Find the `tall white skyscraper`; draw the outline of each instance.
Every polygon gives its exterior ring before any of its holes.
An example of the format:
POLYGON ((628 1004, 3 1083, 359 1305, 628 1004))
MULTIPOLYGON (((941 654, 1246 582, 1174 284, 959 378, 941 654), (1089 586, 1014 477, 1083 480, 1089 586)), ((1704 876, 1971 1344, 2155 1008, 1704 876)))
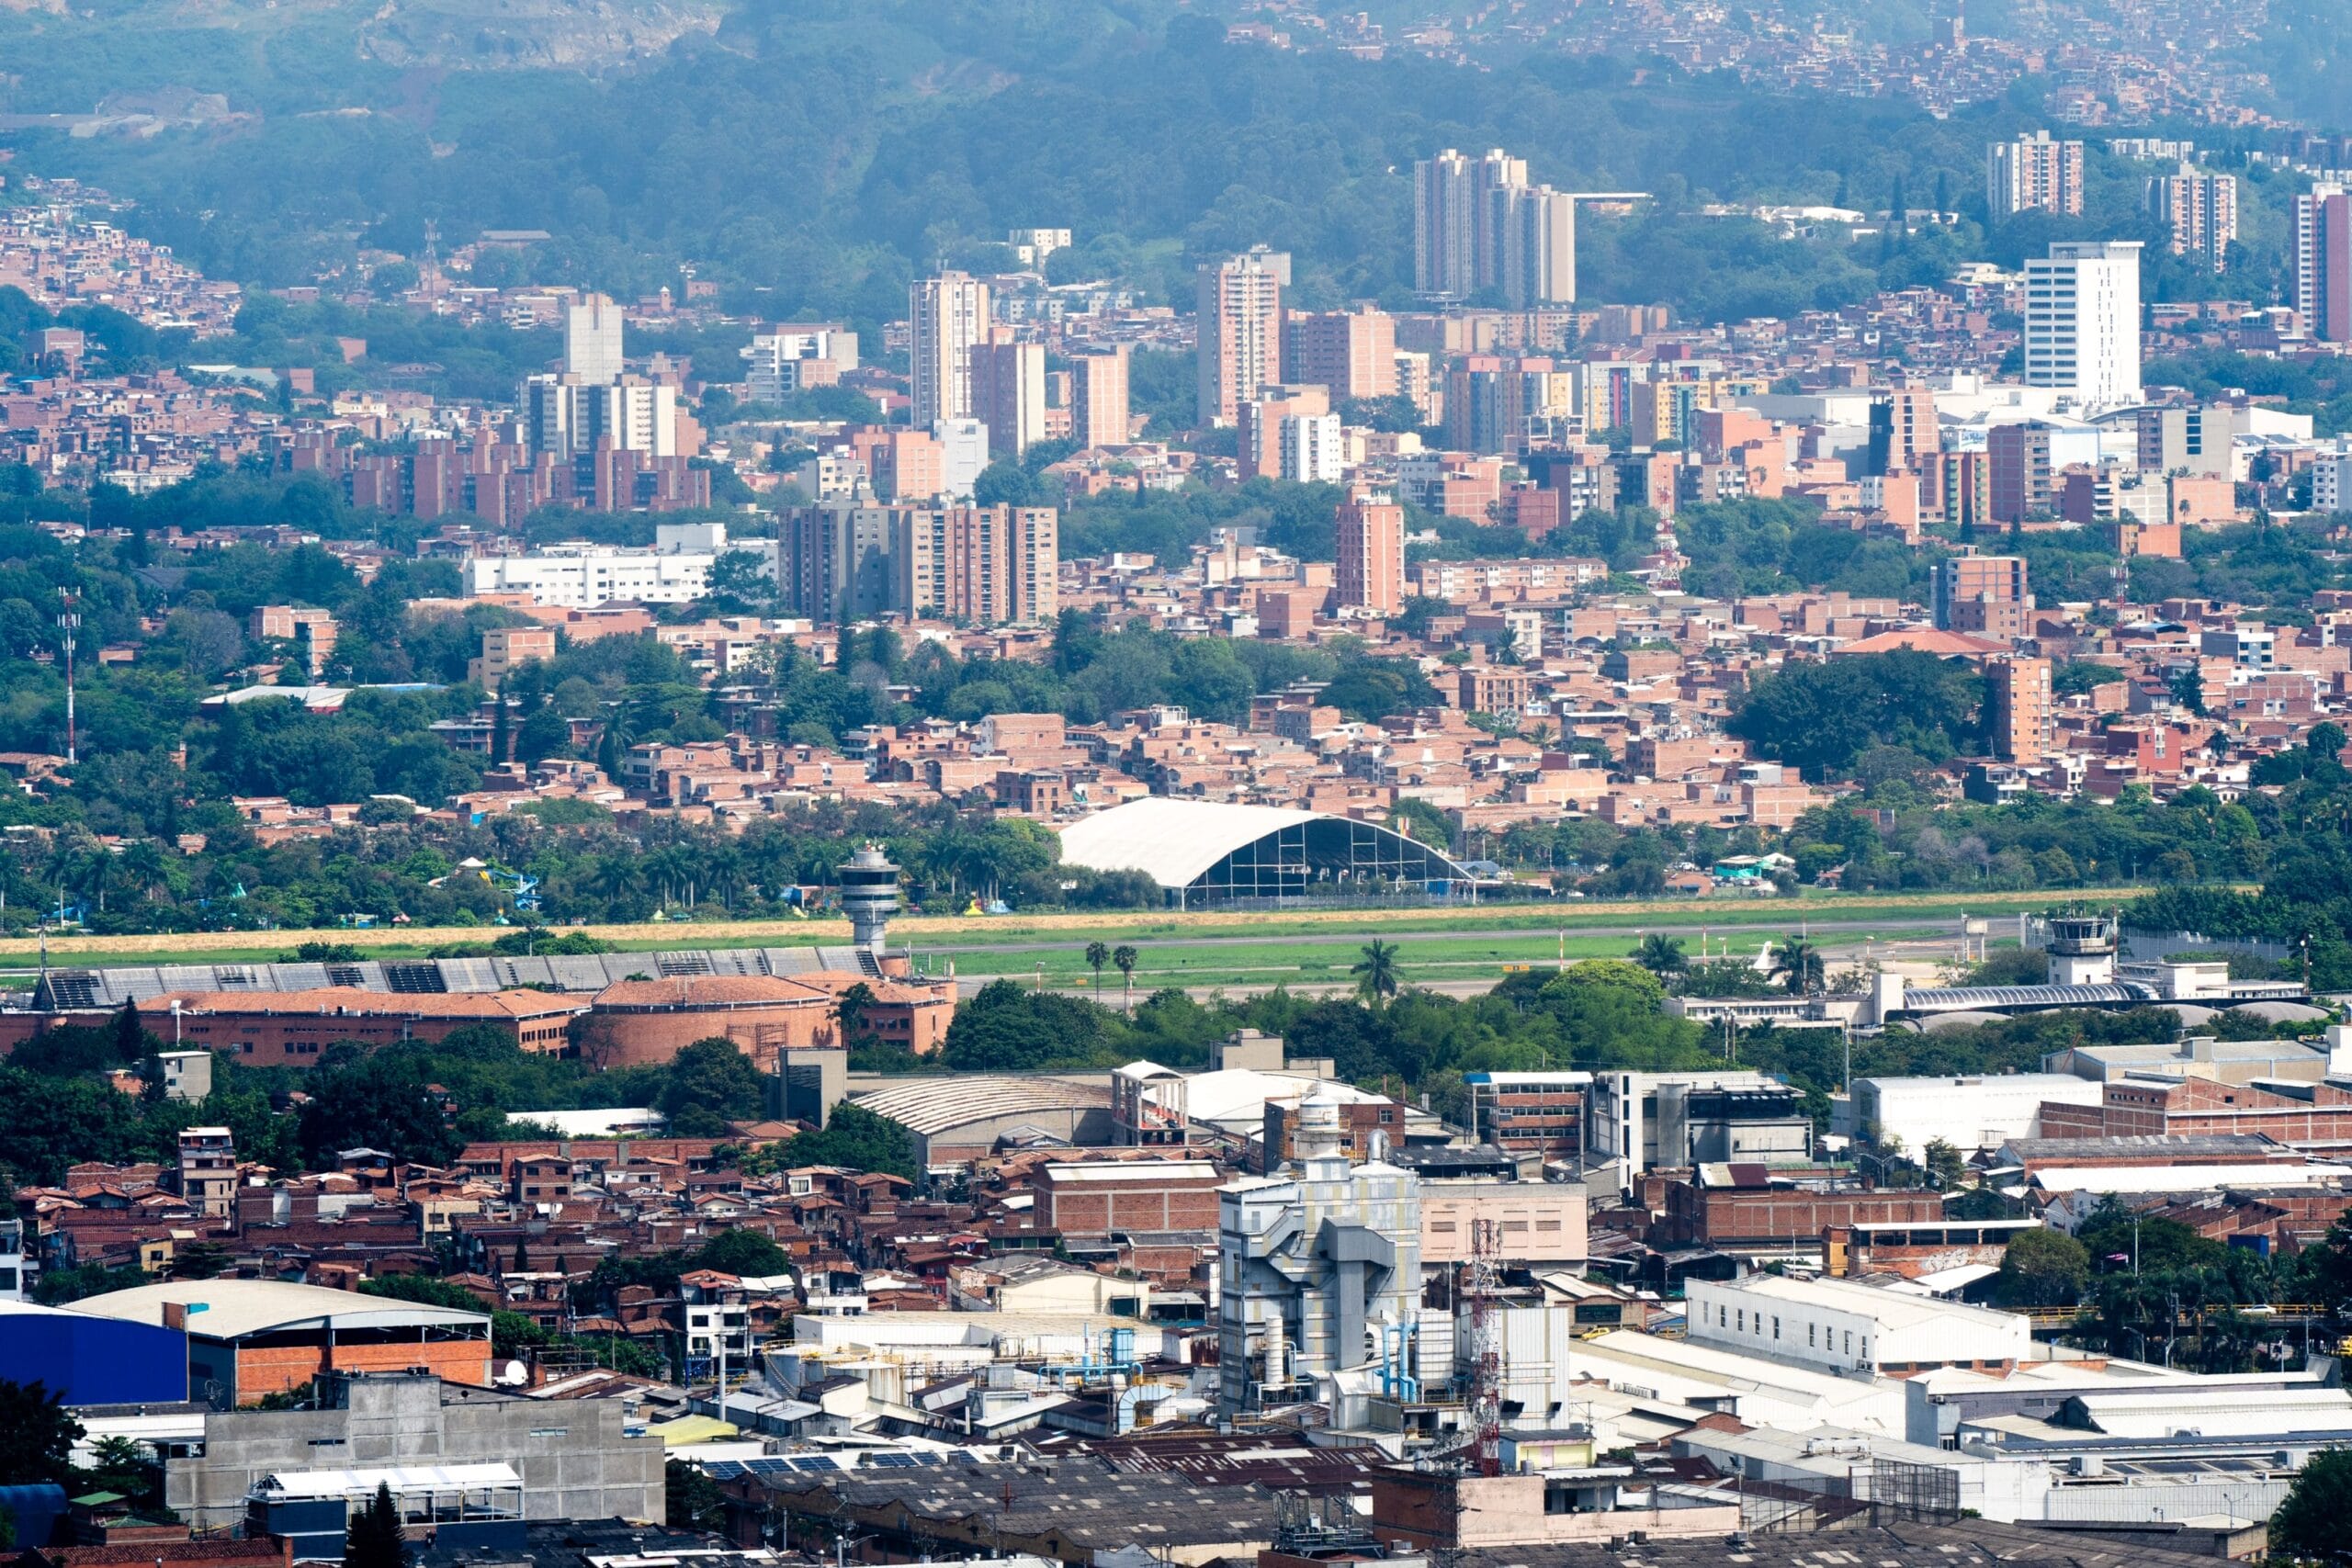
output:
POLYGON ((1475 162, 1451 148, 1434 157, 1417 163, 1415 170, 1415 286, 1418 292, 1467 299, 1478 288, 1502 286, 1502 216, 1513 193, 1527 187, 1526 163, 1496 148, 1475 162))
POLYGON ((933 278, 918 280, 910 289, 910 424, 917 429, 927 429, 942 419, 967 419, 974 416, 971 375, 971 348, 986 337, 990 314, 989 286, 963 273, 949 271, 933 278))
POLYGON ((1490 198, 1496 230, 1497 278, 1507 303, 1516 309, 1576 301, 1576 236, 1575 197, 1548 187, 1519 186, 1499 190, 1490 198))
POLYGON ((584 385, 606 385, 618 381, 625 371, 623 313, 619 306, 603 294, 590 294, 566 310, 564 335, 564 371, 584 385))
POLYGON ((1423 294, 1466 297, 1475 287, 1473 241, 1476 220, 1469 159, 1450 148, 1415 165, 1415 290, 1423 294))
POLYGON ((2051 243, 2046 258, 2029 258, 2025 265, 2028 294, 2024 339, 2024 380, 2030 386, 2058 389, 2090 405, 2119 406, 2138 402, 2142 396, 2140 272, 2142 244, 2137 242, 2063 242, 2051 243))

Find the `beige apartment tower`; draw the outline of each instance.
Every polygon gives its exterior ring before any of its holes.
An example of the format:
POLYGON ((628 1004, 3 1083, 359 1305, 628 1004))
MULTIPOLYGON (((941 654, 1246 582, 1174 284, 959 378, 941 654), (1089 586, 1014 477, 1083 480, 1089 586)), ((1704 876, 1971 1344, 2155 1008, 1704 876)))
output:
POLYGON ((1987 152, 1987 200, 1992 219, 1998 222, 2030 209, 2079 217, 2083 209, 2084 145, 2080 141, 2053 141, 2046 130, 2010 141, 1990 144, 1987 152))
POLYGON ((2054 740, 2052 663, 2043 658, 2008 657, 1987 660, 1992 739, 1996 757, 2005 761, 2035 761, 2050 750, 2054 740))
POLYGON ((2146 187, 2150 216, 2167 227, 2171 254, 2196 257, 2213 272, 2226 271, 2228 248, 2238 238, 2237 184, 2234 175, 2203 174, 2184 164, 2176 174, 2151 178, 2146 187))
POLYGON ((1386 493, 1359 491, 1338 508, 1336 603, 1340 611, 1351 609, 1385 615, 1401 614, 1405 598, 1405 523, 1403 508, 1392 502, 1386 493))
POLYGON ((1046 418, 1046 362, 1043 344, 1015 342, 1010 328, 995 327, 970 350, 972 400, 971 415, 987 426, 990 460, 1016 460, 1031 446, 1043 439, 1046 418))
POLYGON ((1291 385, 1321 385, 1334 403, 1388 397, 1397 391, 1395 322, 1392 317, 1372 307, 1345 311, 1289 313, 1283 322, 1283 382, 1291 385))
POLYGON ((986 339, 990 312, 989 286, 963 273, 951 271, 917 282, 910 288, 910 426, 928 431, 938 420, 972 418, 971 349, 986 339))
POLYGON ((1070 434, 1085 448, 1124 446, 1130 441, 1129 350, 1125 344, 1074 352, 1069 360, 1071 423, 1070 434))
POLYGON ((1233 424, 1240 404, 1255 398, 1261 386, 1280 383, 1281 292, 1288 258, 1255 252, 1199 268, 1197 278, 1198 421, 1202 426, 1233 424))

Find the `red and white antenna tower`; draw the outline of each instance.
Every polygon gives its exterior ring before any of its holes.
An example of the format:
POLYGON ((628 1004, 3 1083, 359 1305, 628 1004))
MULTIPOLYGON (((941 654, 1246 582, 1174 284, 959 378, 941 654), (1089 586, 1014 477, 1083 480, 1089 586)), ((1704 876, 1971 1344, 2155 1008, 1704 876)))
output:
POLYGON ((71 588, 59 587, 61 608, 57 620, 62 654, 65 682, 66 756, 69 765, 78 761, 75 716, 74 657, 81 617, 78 612, 78 593, 71 588))
POLYGON ((1469 1458, 1476 1473, 1484 1477, 1500 1474, 1501 1328, 1497 1300, 1501 1284, 1499 1262, 1501 1248, 1499 1224, 1496 1220, 1483 1218, 1474 1222, 1469 1281, 1471 1314, 1471 1347, 1472 1383, 1469 1410, 1472 1431, 1469 1458))

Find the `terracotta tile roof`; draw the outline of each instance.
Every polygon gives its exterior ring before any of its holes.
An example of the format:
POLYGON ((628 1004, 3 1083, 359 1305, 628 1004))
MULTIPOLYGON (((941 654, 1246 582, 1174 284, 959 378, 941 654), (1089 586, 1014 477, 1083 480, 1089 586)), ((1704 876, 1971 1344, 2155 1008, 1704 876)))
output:
POLYGON ((180 991, 164 993, 140 1002, 141 1011, 168 1011, 175 999, 183 1013, 459 1018, 529 1019, 573 1015, 585 1010, 578 998, 532 990, 510 990, 484 993, 380 993, 355 987, 328 987, 291 991, 180 991))
POLYGON ((594 1004, 598 1010, 764 1005, 816 1005, 831 1001, 830 991, 790 977, 749 976, 698 976, 614 982, 596 994, 594 1004))

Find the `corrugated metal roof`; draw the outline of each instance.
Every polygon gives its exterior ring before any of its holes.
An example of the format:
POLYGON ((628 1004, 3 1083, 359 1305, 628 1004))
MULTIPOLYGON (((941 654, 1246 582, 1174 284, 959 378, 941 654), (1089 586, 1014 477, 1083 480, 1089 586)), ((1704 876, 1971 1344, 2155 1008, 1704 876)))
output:
POLYGON ((1899 1011, 1905 1013, 1928 1013, 1969 1010, 1998 1011, 2007 1009, 2084 1007, 2129 1005, 2151 999, 2152 993, 2137 986, 2119 983, 2091 986, 2036 986, 1905 988, 1899 1011))
POLYGON ((852 1097, 861 1107, 927 1136, 973 1122, 1002 1116, 1075 1108, 1109 1107, 1108 1087, 1073 1083, 1050 1077, 966 1075, 896 1085, 852 1097))

